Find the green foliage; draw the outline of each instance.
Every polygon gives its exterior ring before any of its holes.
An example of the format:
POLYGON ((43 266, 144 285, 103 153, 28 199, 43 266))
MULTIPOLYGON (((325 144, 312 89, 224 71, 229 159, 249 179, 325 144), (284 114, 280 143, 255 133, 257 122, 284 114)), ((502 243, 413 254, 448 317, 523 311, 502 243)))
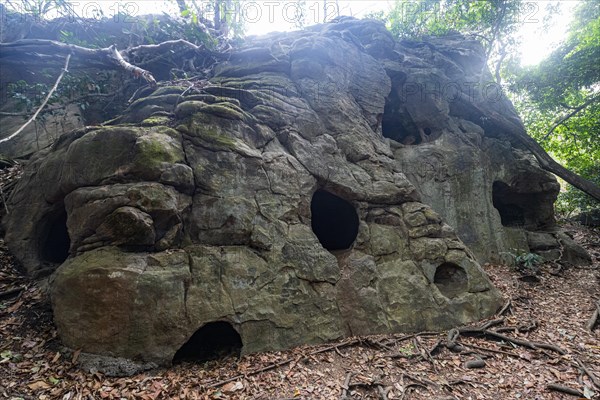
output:
MULTIPOLYGON (((581 176, 600 185, 600 93, 600 4, 595 1, 581 1, 578 5, 566 40, 545 60, 537 66, 525 68, 513 67, 511 81, 509 87, 513 94, 513 100, 522 117, 530 135, 538 141, 544 149, 567 168, 581 176)), ((567 216, 575 211, 583 211, 600 206, 596 200, 567 184, 556 205, 558 213, 567 216)))
MULTIPOLYGON (((595 199, 583 192, 568 184, 565 189, 559 194, 555 207, 557 214, 563 218, 568 218, 573 214, 579 212, 586 212, 598 208, 598 203, 595 199)), ((599 185, 600 185, 600 166, 598 165, 592 165, 584 169, 579 169, 579 174, 583 177, 599 185)))
POLYGON ((394 7, 387 15, 374 14, 370 17, 386 20, 389 30, 396 36, 402 38, 417 38, 429 35, 442 35, 455 31, 475 36, 481 40, 488 56, 495 55, 499 56, 506 52, 508 45, 515 46, 516 42, 513 36, 519 26, 529 4, 519 0, 425 0, 417 2, 396 1, 394 7))
POLYGON ((30 16, 37 20, 46 20, 59 17, 75 16, 72 1, 66 0, 21 0, 17 1, 11 0, 6 0, 6 4, 10 10, 26 15, 30 16))
POLYGON ((516 264, 524 268, 531 269, 542 263, 543 259, 539 255, 532 253, 522 253, 515 256, 515 260, 516 264))
POLYGON ((529 252, 525 252, 515 249, 510 249, 513 251, 511 252, 502 253, 509 255, 513 262, 516 269, 521 271, 525 271, 529 272, 536 271, 539 265, 543 262, 543 258, 536 254, 529 252))

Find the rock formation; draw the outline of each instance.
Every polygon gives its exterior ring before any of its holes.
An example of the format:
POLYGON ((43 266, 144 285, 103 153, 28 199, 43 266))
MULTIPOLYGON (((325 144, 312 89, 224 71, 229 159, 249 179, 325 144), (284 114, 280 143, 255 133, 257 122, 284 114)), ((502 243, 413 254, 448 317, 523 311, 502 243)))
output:
POLYGON ((205 345, 241 348, 243 353, 286 348, 304 343, 318 343, 351 335, 450 328, 494 314, 502 300, 478 264, 498 257, 512 247, 555 250, 570 239, 554 231, 552 204, 559 188, 555 178, 540 169, 532 155, 512 145, 500 122, 519 120, 509 102, 497 92, 492 98, 482 88, 490 79, 479 44, 454 36, 422 42, 395 42, 380 22, 348 20, 315 26, 305 31, 254 38, 216 67, 210 80, 164 85, 134 101, 122 116, 102 126, 88 127, 63 135, 51 148, 36 157, 10 199, 6 241, 31 275, 51 271, 50 289, 56 325, 64 345, 91 353, 165 365, 207 350, 205 345))

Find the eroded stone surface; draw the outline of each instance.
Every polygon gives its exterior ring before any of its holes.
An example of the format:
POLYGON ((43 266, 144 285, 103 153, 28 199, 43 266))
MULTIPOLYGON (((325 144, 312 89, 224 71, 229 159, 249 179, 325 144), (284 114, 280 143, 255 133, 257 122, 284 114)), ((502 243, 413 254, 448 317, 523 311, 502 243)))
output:
POLYGON ((147 97, 135 101, 113 125, 71 132, 34 160, 11 198, 11 211, 6 222, 8 244, 30 273, 55 267, 51 287, 56 324, 64 344, 87 352, 166 365, 198 328, 215 321, 228 321, 241 337, 244 353, 326 341, 350 335, 449 328, 491 315, 502 301, 479 265, 515 245, 528 246, 527 230, 553 229, 552 202, 559 188, 554 178, 541 170, 531 155, 513 147, 502 133, 503 122, 520 123, 509 102, 502 98, 495 103, 479 95, 455 92, 454 100, 430 87, 455 82, 460 89, 481 80, 483 56, 479 46, 456 36, 424 43, 396 43, 378 22, 351 20, 312 27, 304 32, 274 35, 254 40, 217 66, 208 86, 193 90, 176 86, 159 88, 147 97), (326 249, 312 229, 313 195, 322 189, 353 206, 359 221, 355 239, 347 249, 326 249), (44 256, 49 226, 64 219, 67 230, 65 261, 44 256))

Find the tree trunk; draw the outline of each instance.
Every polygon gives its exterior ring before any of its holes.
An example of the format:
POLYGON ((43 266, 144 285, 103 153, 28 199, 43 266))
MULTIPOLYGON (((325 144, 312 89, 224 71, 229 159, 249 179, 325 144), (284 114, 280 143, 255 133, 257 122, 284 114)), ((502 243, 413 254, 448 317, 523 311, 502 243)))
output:
POLYGON ((592 182, 585 179, 564 167, 551 158, 543 148, 532 138, 525 133, 521 134, 515 135, 526 148, 533 153, 542 168, 558 176, 567 182, 591 196, 600 202, 600 187, 592 182))

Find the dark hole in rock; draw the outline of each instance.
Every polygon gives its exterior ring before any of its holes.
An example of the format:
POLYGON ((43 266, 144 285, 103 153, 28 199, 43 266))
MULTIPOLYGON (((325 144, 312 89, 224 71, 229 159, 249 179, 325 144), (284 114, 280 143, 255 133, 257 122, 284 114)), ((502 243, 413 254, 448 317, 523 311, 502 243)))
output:
POLYGON ((67 226, 67 213, 63 210, 59 215, 49 218, 46 223, 47 224, 43 229, 43 233, 40 242, 40 253, 42 261, 52 263, 63 263, 69 255, 70 244, 71 244, 67 226))
POLYGON ((452 263, 444 263, 437 267, 434 277, 434 283, 443 295, 450 298, 465 292, 468 286, 468 278, 464 269, 452 263))
POLYGON ((339 197, 324 190, 318 190, 314 193, 311 204, 312 229, 315 234, 324 248, 330 251, 349 249, 357 237, 359 225, 359 219, 355 209, 350 203, 339 197))
POLYGON ((240 336, 230 323, 222 321, 218 321, 206 324, 196 331, 190 338, 175 354, 173 360, 173 364, 184 362, 203 362, 213 360, 232 355, 239 356, 243 345, 240 336))
POLYGON ((496 181, 493 185, 493 204, 500 214, 502 226, 511 227, 524 227, 526 224, 525 211, 523 207, 526 202, 523 195, 516 193, 506 184, 502 182, 496 181))
POLYGON ((410 115, 405 109, 396 90, 392 89, 391 93, 386 100, 382 122, 382 134, 385 137, 406 145, 416 145, 422 143, 422 138, 417 127, 414 123, 410 115))
POLYGON ((429 128, 425 128, 424 131, 425 135, 429 135, 428 136, 432 134, 432 130, 429 128))

